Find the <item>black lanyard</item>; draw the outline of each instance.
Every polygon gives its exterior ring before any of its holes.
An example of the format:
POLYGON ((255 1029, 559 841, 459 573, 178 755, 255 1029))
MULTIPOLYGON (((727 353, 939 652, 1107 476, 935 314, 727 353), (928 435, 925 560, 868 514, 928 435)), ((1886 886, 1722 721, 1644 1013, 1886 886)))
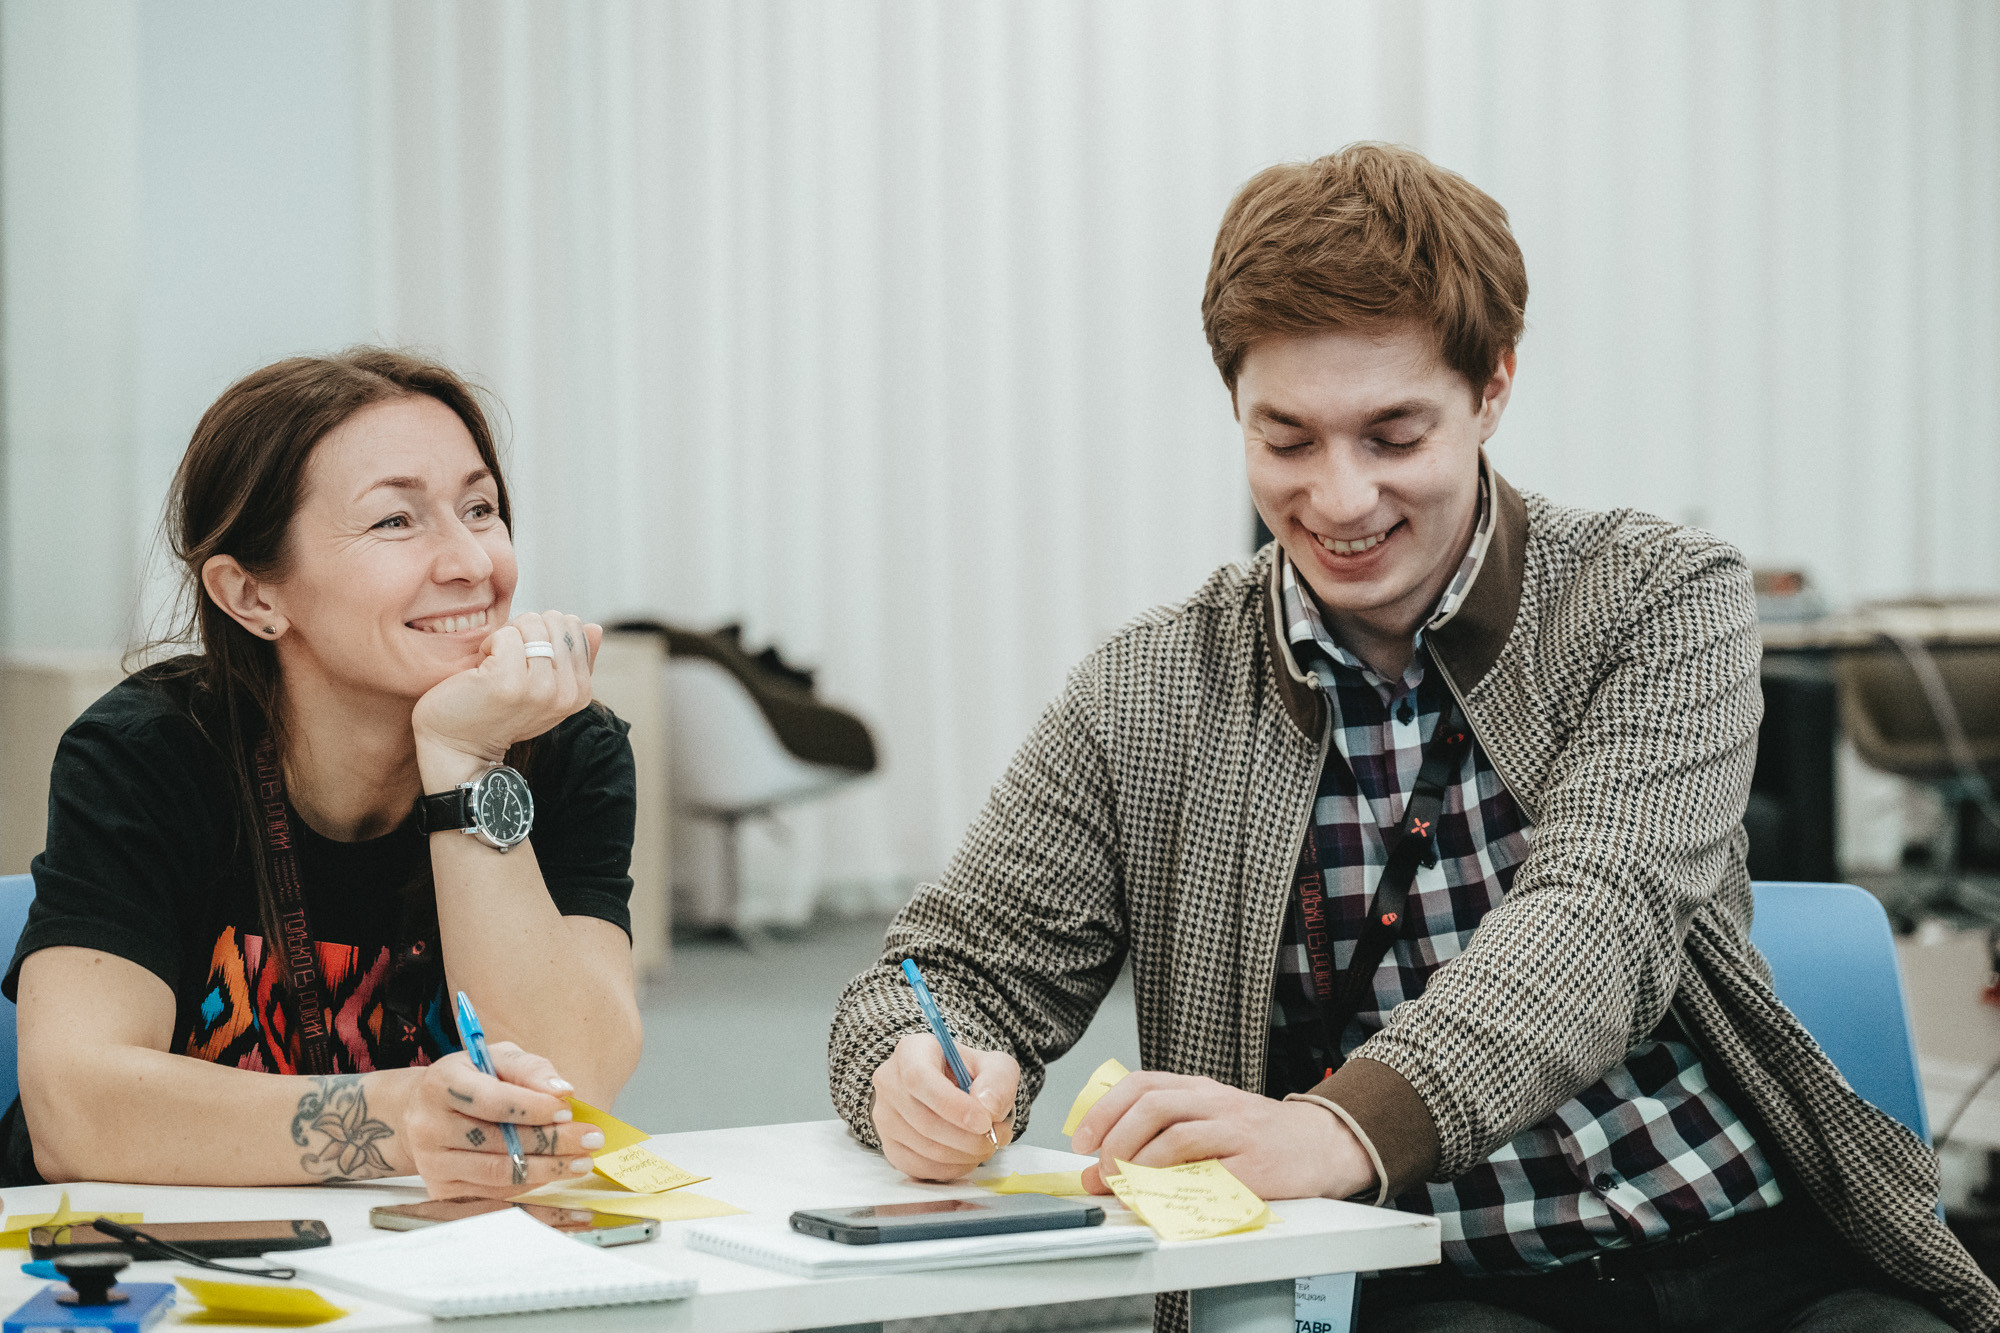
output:
POLYGON ((1336 974, 1332 962, 1330 924, 1317 845, 1317 826, 1310 826, 1296 882, 1303 940, 1313 981, 1307 989, 1319 1014, 1330 1069, 1342 1063, 1341 1035, 1372 991, 1374 975, 1393 944, 1407 930, 1407 898, 1419 863, 1432 863, 1436 825, 1450 780, 1461 764, 1471 733, 1455 697, 1434 729, 1402 819, 1389 842, 1390 852, 1369 905, 1363 928, 1347 968, 1336 974))
POLYGON ((254 761, 257 795, 263 817, 266 876, 259 886, 260 910, 265 922, 266 948, 276 960, 293 1002, 301 1072, 325 1076, 335 1073, 324 984, 303 890, 288 812, 284 782, 272 737, 267 734, 257 745, 254 761))

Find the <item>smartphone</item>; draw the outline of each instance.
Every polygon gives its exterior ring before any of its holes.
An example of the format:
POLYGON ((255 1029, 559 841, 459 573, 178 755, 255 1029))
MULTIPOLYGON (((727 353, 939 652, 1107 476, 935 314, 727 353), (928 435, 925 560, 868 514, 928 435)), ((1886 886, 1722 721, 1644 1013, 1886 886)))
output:
POLYGON ((795 1231, 848 1244, 870 1244, 1100 1225, 1106 1216, 1101 1208, 1075 1199, 1041 1194, 1017 1194, 978 1199, 940 1199, 917 1202, 793 1212, 790 1222, 795 1231))
MULTIPOLYGON (((250 1258, 271 1251, 325 1247, 332 1241, 324 1221, 305 1219, 137 1224, 148 1235, 184 1248, 205 1258, 250 1258)), ((137 1259, 169 1257, 142 1245, 126 1243, 97 1230, 92 1224, 32 1228, 29 1239, 33 1258, 48 1259, 84 1252, 129 1252, 137 1259)))
POLYGON ((659 1222, 655 1219, 528 1204, 516 1204, 501 1200, 469 1197, 371 1208, 370 1221, 373 1227, 390 1230, 412 1230, 516 1207, 547 1226, 602 1248, 650 1240, 659 1234, 659 1222))

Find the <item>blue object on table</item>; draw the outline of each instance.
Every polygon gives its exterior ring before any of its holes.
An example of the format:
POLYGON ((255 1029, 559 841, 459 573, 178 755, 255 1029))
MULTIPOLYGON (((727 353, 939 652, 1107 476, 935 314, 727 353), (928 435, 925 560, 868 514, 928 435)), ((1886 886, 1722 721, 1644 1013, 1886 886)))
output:
MULTIPOLYGON (((485 1040, 482 1027, 466 993, 461 990, 456 993, 456 1015, 461 1041, 474 1065, 481 1073, 497 1077, 485 1040)), ((525 1185, 527 1178, 526 1165, 516 1129, 511 1123, 502 1122, 501 1127, 505 1144, 514 1168, 514 1184, 525 1185)))
POLYGON ((34 1330, 78 1329, 114 1333, 139 1333, 159 1322, 173 1305, 174 1285, 159 1283, 121 1283, 116 1289, 128 1298, 121 1304, 80 1306, 59 1304, 56 1297, 71 1290, 65 1283, 48 1286, 6 1318, 1 1328, 6 1333, 30 1333, 34 1330))
POLYGON ((1928 1144, 1930 1137, 1910 1022, 1897 964, 1894 940, 1884 909, 1874 896, 1851 884, 1762 881, 1753 885, 1756 912, 1750 938, 1771 965, 1776 992, 1861 1097, 1907 1126, 1928 1144))
MULTIPOLYGON (((0 960, 10 960, 24 926, 34 895, 32 875, 24 874, 0 876, 0 946, 4 946, 0 960)), ((13 1102, 18 1095, 17 1045, 14 1004, 0 997, 0 1112, 13 1102)), ((4 971, 8 961, 0 961, 0 971, 4 971)))
MULTIPOLYGON (((913 960, 905 959, 900 966, 910 983, 921 1010, 942 1048, 955 1080, 962 1091, 970 1092, 972 1079, 958 1052, 942 1013, 938 1009, 919 970, 913 960)), ((997 1145, 997 1137, 990 1128, 986 1136, 997 1145)))
POLYGON ((45 1280, 63 1280, 51 1260, 34 1260, 21 1264, 20 1270, 24 1275, 45 1280))

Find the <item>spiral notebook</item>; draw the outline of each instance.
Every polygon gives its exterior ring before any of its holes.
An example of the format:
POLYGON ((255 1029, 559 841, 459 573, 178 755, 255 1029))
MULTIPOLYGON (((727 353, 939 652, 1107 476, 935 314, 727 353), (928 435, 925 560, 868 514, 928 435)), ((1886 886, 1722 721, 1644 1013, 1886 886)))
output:
POLYGON ((447 1318, 650 1302, 687 1297, 697 1289, 694 1278, 674 1275, 563 1235, 515 1208, 375 1240, 312 1251, 285 1251, 276 1261, 295 1268, 303 1279, 438 1318, 447 1318))
POLYGON ((1118 1224, 854 1246, 795 1232, 778 1219, 737 1218, 692 1226, 683 1234, 686 1247, 797 1276, 818 1278, 876 1273, 901 1273, 1141 1252, 1158 1248, 1154 1233, 1142 1225, 1118 1224))

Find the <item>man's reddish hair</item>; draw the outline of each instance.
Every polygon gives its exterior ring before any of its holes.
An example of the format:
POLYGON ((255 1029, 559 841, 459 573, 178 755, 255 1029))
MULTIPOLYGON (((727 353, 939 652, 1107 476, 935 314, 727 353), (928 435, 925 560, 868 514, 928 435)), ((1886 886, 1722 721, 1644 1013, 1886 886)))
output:
POLYGON ((1523 259, 1500 204, 1472 184, 1408 148, 1364 141, 1309 162, 1282 164, 1262 170, 1242 187, 1226 211, 1216 240, 1202 304, 1204 328, 1217 367, 1233 394, 1244 357, 1254 342, 1269 335, 1372 328, 1414 319, 1433 329, 1442 359, 1467 380, 1476 396, 1523 331, 1528 286, 1523 259))

